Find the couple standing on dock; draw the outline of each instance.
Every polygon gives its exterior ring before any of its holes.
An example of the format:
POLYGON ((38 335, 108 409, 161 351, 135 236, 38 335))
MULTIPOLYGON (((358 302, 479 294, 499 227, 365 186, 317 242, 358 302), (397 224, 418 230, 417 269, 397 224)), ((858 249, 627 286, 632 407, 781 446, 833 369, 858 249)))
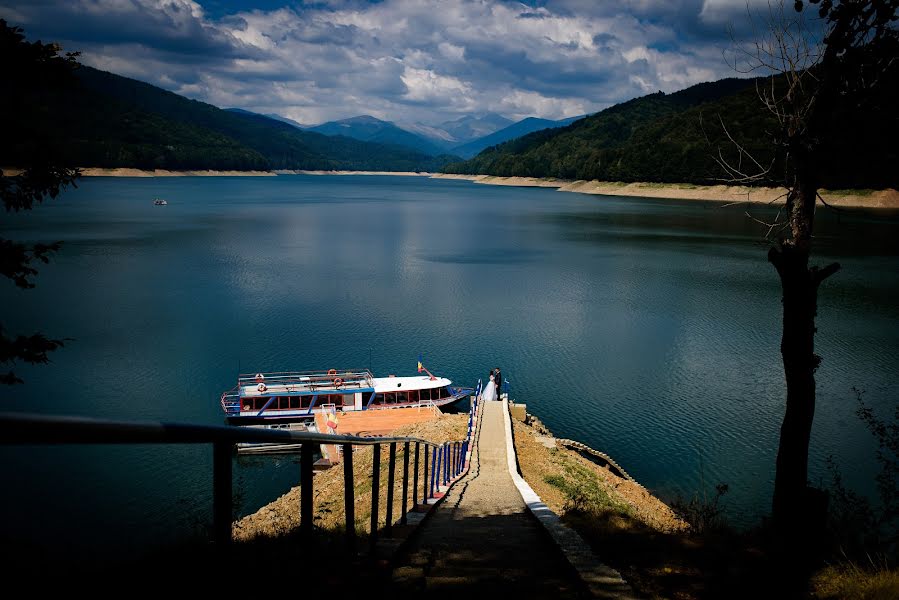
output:
POLYGON ((499 390, 501 389, 502 381, 502 377, 500 369, 498 367, 490 371, 489 378, 481 394, 481 400, 496 400, 500 399, 500 394, 499 390))

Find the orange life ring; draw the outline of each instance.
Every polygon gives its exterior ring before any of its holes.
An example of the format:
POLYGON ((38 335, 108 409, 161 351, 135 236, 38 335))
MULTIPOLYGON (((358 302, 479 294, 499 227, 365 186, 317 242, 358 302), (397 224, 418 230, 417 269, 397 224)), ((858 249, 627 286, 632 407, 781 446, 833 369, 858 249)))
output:
POLYGON ((335 387, 339 387, 343 384, 343 380, 340 378, 335 378, 333 382, 333 384, 335 387))
POLYGON ((257 386, 257 390, 260 392, 265 392, 267 389, 267 387, 265 383, 260 382, 257 386))
POLYGON ((334 368, 328 370, 328 376, 332 377, 336 375, 337 373, 336 369, 332 369, 334 368))

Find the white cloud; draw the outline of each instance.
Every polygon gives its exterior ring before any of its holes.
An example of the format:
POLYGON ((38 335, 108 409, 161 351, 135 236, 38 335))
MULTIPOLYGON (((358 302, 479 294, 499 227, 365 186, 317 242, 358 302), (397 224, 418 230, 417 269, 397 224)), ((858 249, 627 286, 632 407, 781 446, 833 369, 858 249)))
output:
POLYGON ((518 90, 511 90, 503 95, 497 103, 489 106, 489 110, 503 114, 515 119, 520 119, 535 115, 540 115, 544 118, 559 119, 571 116, 579 116, 588 112, 588 103, 582 100, 569 98, 555 98, 543 96, 534 92, 518 90))
POLYGON ((531 115, 552 118, 584 114, 659 88, 667 93, 695 83, 732 75, 720 55, 721 38, 708 43, 704 37, 712 25, 744 4, 744 0, 626 0, 621 3, 601 3, 590 0, 551 0, 536 8, 515 2, 476 0, 387 0, 377 3, 346 1, 295 3, 276 10, 235 11, 220 17, 211 18, 199 3, 186 0, 18 0, 0 8, 0 16, 14 18, 30 35, 62 41, 68 50, 82 50, 85 63, 144 80, 213 104, 281 114, 306 123, 370 113, 394 121, 440 123, 468 112, 495 111, 513 119, 531 115))

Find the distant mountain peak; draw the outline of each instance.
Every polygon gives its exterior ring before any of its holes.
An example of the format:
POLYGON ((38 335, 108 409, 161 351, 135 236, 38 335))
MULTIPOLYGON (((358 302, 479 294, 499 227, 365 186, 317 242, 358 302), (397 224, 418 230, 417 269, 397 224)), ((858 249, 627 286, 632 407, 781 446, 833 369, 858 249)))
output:
POLYGON ((574 117, 556 121, 534 117, 527 117, 517 122, 474 140, 453 147, 451 151, 466 158, 470 158, 487 148, 528 134, 539 130, 563 127, 583 117, 574 117))
POLYGON ((344 119, 327 122, 311 128, 309 130, 327 135, 339 135, 365 141, 406 147, 434 156, 444 153, 444 148, 435 144, 430 140, 402 128, 393 123, 379 119, 370 115, 360 115, 344 119))
POLYGON ((352 117, 336 121, 336 122, 340 123, 363 124, 393 124, 370 115, 361 115, 352 117))

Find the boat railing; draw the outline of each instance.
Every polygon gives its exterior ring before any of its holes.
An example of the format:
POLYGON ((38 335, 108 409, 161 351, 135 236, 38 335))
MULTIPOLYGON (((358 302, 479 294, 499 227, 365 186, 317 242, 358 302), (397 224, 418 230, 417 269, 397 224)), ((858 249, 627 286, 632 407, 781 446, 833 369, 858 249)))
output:
POLYGON ((268 388, 305 390, 358 388, 373 388, 373 375, 367 370, 340 370, 332 369, 326 372, 316 371, 274 372, 270 373, 242 374, 238 375, 237 389, 249 386, 254 387, 263 382, 268 388))
POLYGON ((238 389, 234 387, 234 389, 224 392, 221 397, 221 406, 226 414, 239 414, 241 409, 241 400, 238 389))
POLYGON ((213 540, 219 545, 229 545, 232 539, 233 491, 233 464, 234 448, 237 443, 300 443, 300 533, 308 536, 313 530, 313 457, 320 444, 338 445, 343 457, 346 541, 350 549, 355 548, 355 490, 353 462, 353 447, 373 445, 371 530, 370 543, 375 544, 381 530, 389 534, 394 523, 394 502, 393 493, 396 475, 397 445, 402 447, 402 495, 399 524, 406 525, 410 490, 413 509, 421 504, 430 504, 459 477, 467 471, 470 460, 477 401, 472 402, 467 436, 464 440, 439 444, 415 437, 382 437, 374 438, 261 428, 196 425, 180 423, 116 421, 67 416, 51 416, 31 414, 0 413, 0 445, 34 445, 177 444, 207 444, 212 448, 213 540), (388 446, 389 457, 386 516, 382 524, 379 509, 380 453, 383 445, 388 446), (414 462, 410 487, 410 458, 414 462))
POLYGON ((438 405, 432 400, 428 399, 426 400, 419 400, 416 406, 419 411, 423 408, 429 409, 436 414, 440 412, 438 405))

